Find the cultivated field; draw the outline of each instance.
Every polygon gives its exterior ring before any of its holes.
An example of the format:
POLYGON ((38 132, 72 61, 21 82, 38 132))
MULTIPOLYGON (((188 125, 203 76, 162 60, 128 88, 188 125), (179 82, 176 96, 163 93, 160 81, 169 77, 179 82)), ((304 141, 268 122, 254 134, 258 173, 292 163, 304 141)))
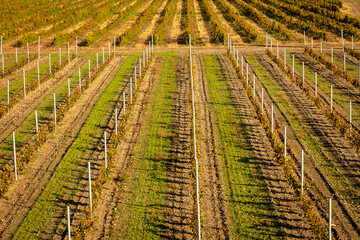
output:
POLYGON ((18 1, 3 0, 0 9, 1 60, 0 71, 0 239, 308 239, 360 239, 360 2, 356 0, 297 1, 293 0, 136 0, 18 1))

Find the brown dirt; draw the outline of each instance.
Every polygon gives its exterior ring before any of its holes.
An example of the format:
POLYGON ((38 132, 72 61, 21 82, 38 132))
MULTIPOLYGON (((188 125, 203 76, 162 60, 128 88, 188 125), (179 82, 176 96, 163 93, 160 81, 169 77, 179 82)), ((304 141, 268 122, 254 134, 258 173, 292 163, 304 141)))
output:
POLYGON ((10 186, 7 193, 9 200, 4 199, 0 199, 1 217, 2 221, 0 225, 0 232, 3 237, 7 238, 14 233, 31 207, 35 202, 37 198, 41 193, 43 188, 51 177, 63 156, 76 138, 83 124, 87 118, 102 92, 111 81, 123 62, 123 58, 117 58, 110 63, 100 75, 84 93, 81 97, 65 116, 49 139, 42 147, 37 155, 29 167, 27 173, 19 176, 19 180, 10 186))
POLYGON ((41 84, 40 88, 36 88, 34 91, 30 92, 26 98, 21 100, 13 106, 9 112, 4 116, 0 120, 0 142, 4 141, 13 131, 23 124, 30 115, 33 114, 39 104, 50 94, 52 94, 53 90, 58 86, 64 81, 66 81, 66 77, 73 73, 78 69, 79 65, 86 63, 87 57, 79 57, 74 60, 61 71, 57 73, 54 77, 41 84))
MULTIPOLYGON (((336 183, 332 178, 332 173, 323 170, 318 165, 330 164, 334 164, 339 171, 346 176, 350 183, 357 185, 359 180, 357 154, 350 142, 342 136, 317 107, 302 93, 274 63, 264 54, 262 55, 254 55, 260 64, 266 69, 267 73, 282 90, 279 94, 294 107, 296 112, 292 113, 299 117, 302 125, 316 140, 320 145, 322 152, 330 162, 326 163, 319 162, 311 156, 306 157, 310 159, 305 162, 305 177, 307 184, 306 192, 312 199, 316 203, 317 211, 323 225, 326 226, 327 218, 327 198, 332 196, 333 202, 333 233, 342 239, 350 238, 354 239, 359 237, 358 222, 354 214, 358 214, 348 201, 344 200, 336 189, 336 183)), ((299 166, 301 149, 308 151, 300 142, 301 134, 288 127, 287 130, 288 144, 294 153, 297 166, 299 166)), ((275 103, 274 109, 276 118, 276 125, 280 130, 290 123, 289 116, 281 112, 275 103)), ((266 90, 264 102, 273 102, 273 97, 268 95, 266 90)), ((261 82, 257 82, 257 86, 261 86, 261 82)), ((297 174, 301 171, 297 168, 297 174)))
POLYGON ((147 23, 143 23, 141 29, 140 33, 137 39, 134 39, 134 42, 136 42, 136 44, 132 44, 136 47, 141 47, 145 44, 147 44, 155 30, 157 25, 158 25, 158 21, 160 17, 160 15, 167 5, 169 1, 170 0, 163 0, 163 1, 157 10, 157 11, 153 17, 152 17, 151 21, 147 23))
POLYGON ((191 122, 190 115, 191 110, 189 100, 189 79, 187 65, 187 55, 182 55, 179 60, 179 63, 177 75, 177 89, 175 92, 175 98, 173 111, 174 117, 174 135, 172 149, 170 150, 173 156, 174 154, 173 161, 168 168, 166 189, 168 189, 167 196, 165 202, 164 224, 165 226, 165 235, 174 237, 176 239, 192 239, 194 235, 192 227, 193 220, 193 211, 195 204, 193 197, 194 191, 194 181, 192 167, 192 161, 189 154, 190 142, 190 126, 191 122))
POLYGON ((230 239, 229 222, 229 218, 227 213, 224 193, 222 186, 223 178, 220 163, 220 159, 216 150, 216 140, 214 130, 215 125, 213 113, 210 110, 210 101, 207 89, 207 82, 205 78, 205 70, 202 57, 198 55, 193 55, 193 61, 194 89, 196 110, 197 136, 198 159, 200 168, 199 169, 199 184, 201 187, 200 198, 201 206, 201 214, 202 236, 205 239, 230 239))
POLYGON ((315 237, 305 216, 301 208, 294 198, 295 194, 293 189, 288 182, 282 166, 277 163, 275 159, 275 153, 269 149, 272 149, 270 142, 267 139, 266 134, 260 123, 254 116, 256 115, 252 104, 245 93, 245 90, 240 80, 237 76, 233 67, 226 55, 222 54, 219 56, 223 66, 227 66, 224 70, 228 81, 241 111, 246 124, 251 127, 249 131, 251 142, 257 156, 256 160, 259 164, 269 190, 269 194, 275 207, 280 225, 285 233, 285 237, 293 239, 306 238, 313 238, 315 237))
POLYGON ((105 238, 109 233, 113 215, 112 214, 121 196, 120 185, 122 183, 121 179, 126 173, 130 163, 129 163, 135 144, 136 144, 144 126, 142 123, 144 121, 145 115, 144 111, 149 102, 146 99, 153 88, 154 82, 160 62, 160 58, 156 57, 155 61, 152 61, 142 83, 139 88, 138 96, 126 125, 125 134, 115 151, 116 153, 113 159, 113 167, 111 170, 112 181, 107 181, 102 188, 101 196, 97 205, 93 212, 93 216, 97 216, 97 220, 94 225, 92 230, 86 235, 85 239, 96 239, 105 238))

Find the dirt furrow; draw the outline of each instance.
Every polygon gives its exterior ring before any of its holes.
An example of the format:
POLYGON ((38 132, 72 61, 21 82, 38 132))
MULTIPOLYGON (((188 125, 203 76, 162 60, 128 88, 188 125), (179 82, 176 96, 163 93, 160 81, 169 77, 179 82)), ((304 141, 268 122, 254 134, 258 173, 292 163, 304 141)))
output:
POLYGON ((166 236, 172 236, 178 239, 193 239, 192 225, 194 221, 193 216, 193 212, 195 204, 193 197, 194 191, 194 183, 192 173, 192 165, 189 152, 190 144, 190 120, 189 85, 189 77, 187 73, 187 57, 183 54, 179 60, 179 66, 177 74, 177 89, 175 94, 175 98, 173 111, 174 119, 174 143, 172 146, 171 153, 174 157, 170 158, 174 161, 169 164, 167 176, 167 188, 169 192, 166 198, 164 218, 165 232, 166 236))
POLYGON ((247 124, 250 128, 249 132, 252 146, 253 146, 257 156, 256 160, 258 161, 269 190, 269 194, 276 210, 280 224, 285 233, 285 238, 313 238, 315 237, 305 216, 300 206, 296 203, 294 190, 287 181, 283 167, 277 163, 275 159, 275 153, 269 149, 272 149, 270 142, 267 139, 266 134, 259 121, 253 117, 256 113, 250 101, 240 80, 236 75, 234 68, 228 58, 224 54, 219 54, 219 56, 225 71, 227 80, 230 84, 233 93, 242 112, 242 116, 247 124))
POLYGON ((41 84, 39 88, 37 88, 29 94, 26 98, 21 100, 13 106, 9 112, 5 116, 0 119, 0 142, 2 142, 15 130, 22 125, 25 120, 32 114, 33 114, 37 106, 55 89, 64 81, 66 77, 70 75, 77 70, 79 66, 85 63, 88 58, 86 57, 79 57, 74 60, 61 71, 57 73, 54 77, 41 84))
POLYGON ((122 181, 126 176, 127 171, 134 147, 142 131, 144 118, 144 110, 149 103, 148 99, 148 95, 153 87, 158 67, 159 69, 161 61, 159 57, 152 61, 137 94, 137 98, 127 123, 124 136, 115 151, 116 153, 113 158, 113 168, 111 171, 112 180, 105 183, 102 189, 101 196, 93 213, 94 216, 97 216, 97 220, 94 225, 92 230, 86 235, 85 239, 101 239, 108 236, 113 215, 114 208, 116 208, 117 203, 121 197, 121 192, 119 192, 122 181))
POLYGON ((5 238, 9 238, 16 230, 23 220, 26 214, 35 202, 37 198, 42 192, 43 188, 51 177, 57 166, 68 149, 76 138, 82 126, 102 92, 111 81, 125 58, 121 57, 112 61, 92 84, 83 94, 82 96, 66 115, 47 142, 43 145, 39 152, 29 167, 26 174, 20 175, 18 181, 10 186, 7 192, 8 200, 4 198, 0 198, 0 207, 2 210, 0 213, 0 219, 2 219, 0 226, 0 234, 5 238))
MULTIPOLYGON (((256 58, 275 82, 284 92, 296 112, 295 114, 300 118, 301 123, 306 130, 315 138, 321 149, 321 153, 326 160, 328 164, 332 164, 355 186, 359 183, 359 165, 357 160, 359 158, 356 152, 349 142, 344 138, 341 135, 318 108, 298 89, 276 65, 265 55, 255 55, 256 58)), ((309 156, 311 161, 305 161, 306 177, 310 191, 309 194, 317 205, 318 210, 321 215, 323 225, 326 225, 327 217, 327 197, 333 197, 334 225, 333 230, 341 239, 350 238, 357 238, 359 235, 358 221, 354 215, 357 211, 347 202, 340 196, 336 189, 336 184, 333 179, 332 173, 322 171, 324 163, 321 163, 309 156)), ((301 134, 294 131, 292 127, 287 131, 288 139, 288 144, 292 149, 296 157, 297 162, 299 163, 301 149, 307 150, 305 146, 300 142, 301 134)), ((278 125, 282 130, 285 125, 291 125, 290 116, 286 115, 277 106, 275 113, 278 125)), ((266 94, 267 96, 265 101, 272 102, 273 97, 266 94)))
POLYGON ((194 88, 196 111, 198 155, 199 167, 199 184, 201 187, 201 213, 202 235, 203 239, 226 239, 230 238, 229 221, 226 209, 224 192, 222 188, 222 184, 223 180, 219 157, 215 147, 215 143, 216 139, 214 135, 214 117, 210 110, 210 100, 207 88, 207 82, 205 78, 205 72, 204 61, 201 55, 197 55, 193 57, 194 73, 194 88))

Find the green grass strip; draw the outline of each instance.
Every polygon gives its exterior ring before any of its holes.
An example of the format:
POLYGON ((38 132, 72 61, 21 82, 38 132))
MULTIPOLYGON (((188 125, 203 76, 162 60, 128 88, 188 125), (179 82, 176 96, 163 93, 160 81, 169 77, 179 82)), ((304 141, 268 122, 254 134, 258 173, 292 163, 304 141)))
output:
POLYGON ((113 103, 114 96, 124 84, 128 81, 128 77, 133 70, 133 67, 140 54, 132 55, 126 59, 121 68, 111 82, 104 91, 95 105, 82 128, 76 139, 61 161, 41 194, 38 198, 36 202, 26 216, 14 236, 15 239, 39 239, 45 233, 53 234, 61 219, 54 219, 54 215, 65 215, 66 208, 63 204, 70 204, 75 196, 85 189, 77 189, 77 186, 87 169, 86 162, 89 160, 81 158, 91 143, 99 140, 97 136, 102 122, 107 112, 113 108, 113 103))
POLYGON ((224 185, 226 196, 226 200, 229 204, 230 215, 232 220, 231 231, 234 239, 265 239, 271 236, 277 238, 282 235, 282 231, 276 218, 276 213, 268 192, 268 189, 259 165, 256 161, 255 153, 250 141, 249 128, 242 117, 242 114, 237 103, 227 80, 218 56, 210 55, 204 55, 209 94, 211 101, 211 107, 213 108, 216 118, 216 130, 220 145, 215 148, 222 149, 220 154, 222 157, 221 162, 224 179, 224 185))
POLYGON ((160 71, 160 75, 152 92, 151 97, 150 104, 147 109, 149 114, 145 120, 146 129, 144 130, 139 143, 136 147, 134 154, 131 160, 134 165, 122 191, 124 194, 124 202, 117 205, 114 212, 113 225, 110 234, 110 239, 162 239, 163 225, 163 219, 165 199, 167 190, 165 186, 167 171, 166 173, 167 165, 170 161, 170 151, 172 143, 171 139, 173 120, 172 108, 174 100, 174 94, 176 90, 176 74, 178 58, 178 53, 165 53, 164 64, 160 71))

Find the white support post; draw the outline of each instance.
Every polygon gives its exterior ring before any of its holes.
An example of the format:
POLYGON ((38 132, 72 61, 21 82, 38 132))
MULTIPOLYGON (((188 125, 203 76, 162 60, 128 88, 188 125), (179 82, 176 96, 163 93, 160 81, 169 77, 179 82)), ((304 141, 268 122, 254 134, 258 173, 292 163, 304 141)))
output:
POLYGON ((272 41, 272 37, 270 37, 270 49, 272 53, 272 45, 273 47, 272 41))
POLYGON ((56 97, 55 93, 53 93, 54 103, 54 124, 55 128, 57 124, 57 120, 56 107, 56 97))
POLYGON ((117 116, 118 118, 117 113, 117 108, 115 108, 115 133, 117 136, 118 132, 118 126, 117 125, 118 123, 117 116))
POLYGON ((71 236, 70 221, 70 208, 71 207, 67 206, 67 224, 68 236, 68 240, 71 240, 71 236))
POLYGON ((248 68, 248 63, 246 63, 246 88, 248 85, 248 77, 249 73, 248 68))
POLYGON ((305 75, 305 71, 304 62, 302 62, 302 87, 304 88, 305 75))
POLYGON ((332 209, 331 198, 329 198, 329 219, 328 226, 329 240, 333 239, 332 238, 332 225, 331 227, 332 223, 331 224, 332 220, 332 209))
POLYGON ((15 178, 16 182, 18 180, 17 173, 17 165, 16 150, 16 144, 15 135, 15 131, 13 131, 13 146, 14 162, 14 168, 15 178))
POLYGON ((235 45, 234 43, 233 46, 233 54, 234 60, 236 55, 235 45))
POLYGON ((279 59, 279 43, 277 43, 277 59, 279 59))
POLYGON ((342 50, 344 53, 344 42, 343 35, 343 31, 341 28, 341 38, 342 50))
POLYGON ((39 60, 37 60, 37 73, 38 83, 38 87, 40 87, 40 75, 39 64, 39 60))
POLYGON ((331 63, 333 63, 333 46, 331 49, 331 63))
POLYGON ((35 110, 35 128, 37 134, 38 132, 38 119, 37 110, 35 110))
POLYGON ((273 135, 274 123, 274 116, 273 105, 271 105, 271 132, 273 135))
POLYGON ((15 48, 15 52, 16 64, 18 63, 18 57, 17 48, 15 48))
POLYGON ((70 78, 68 78, 68 96, 70 99, 70 78))
POLYGON ((38 36, 38 58, 40 61, 40 36, 38 36))
POLYGON ((238 67, 239 66, 239 62, 238 49, 236 49, 236 67, 238 67))
POLYGON ((284 68, 286 71, 286 48, 284 48, 284 68))
POLYGON ((148 47, 146 45, 146 63, 148 60, 148 47))
POLYGON ((303 196, 303 192, 304 180, 304 150, 302 150, 301 153, 301 196, 303 196))
POLYGON ((292 55, 292 77, 295 78, 294 65, 294 55, 292 55))
POLYGON ((125 98, 126 100, 125 95, 125 91, 123 91, 123 116, 127 115, 126 114, 126 105, 125 98))
POLYGON ((26 98, 26 82, 25 69, 23 69, 23 85, 24 99, 26 98))
MULTIPOLYGON (((30 62, 30 57, 29 48, 29 44, 27 41, 27 58, 29 64, 30 62)), ((17 56, 16 55, 16 57, 17 57, 17 56)))
POLYGON ((263 115, 264 105, 263 99, 264 97, 264 91, 262 90, 264 90, 262 86, 261 91, 261 112, 263 115))
POLYGON ((1 36, 1 44, 0 53, 2 56, 3 52, 3 36, 1 36))
POLYGON ((89 191, 89 202, 90 210, 92 213, 92 190, 91 175, 91 169, 90 162, 88 162, 88 175, 89 191))
POLYGON ((153 35, 151 35, 151 51, 153 55, 153 35))
POLYGON ((350 100, 349 105, 349 127, 351 131, 352 125, 352 103, 350 100))
POLYGON ((256 94, 255 81, 255 74, 253 74, 253 95, 254 101, 256 98, 256 94))
POLYGON ((313 51, 313 37, 311 37, 311 48, 313 51))
POLYGON ((68 51, 68 62, 69 64, 71 60, 70 57, 70 48, 69 41, 67 45, 68 51))
POLYGON ((286 144, 286 125, 284 128, 284 157, 285 159, 287 155, 286 144))
POLYGON ((5 73, 5 68, 4 59, 4 55, 2 55, 2 69, 4 75, 5 73))
POLYGON ((132 104, 132 96, 133 90, 132 81, 132 77, 130 77, 130 104, 132 104))
POLYGON ((151 49, 151 41, 149 41, 149 49, 148 47, 149 54, 149 58, 153 57, 152 56, 151 49))
POLYGON ((7 101, 8 107, 10 107, 10 103, 9 92, 9 86, 10 88, 9 84, 9 80, 7 80, 7 101))
POLYGON ((331 85, 330 101, 331 114, 332 113, 333 107, 333 86, 331 85))
POLYGON ((98 68, 99 62, 98 53, 96 53, 96 66, 98 72, 98 68))
POLYGON ((75 46, 76 44, 75 50, 75 54, 77 57, 78 53, 78 36, 76 36, 76 41, 75 46))
POLYGON ((315 72, 315 100, 317 97, 317 72, 315 72))
POLYGON ((105 156, 104 154, 105 162, 105 169, 107 169, 107 142, 106 135, 106 131, 104 131, 104 152, 105 156))
POLYGON ((142 76, 141 74, 142 74, 141 68, 142 68, 141 60, 142 60, 140 56, 139 61, 139 78, 143 77, 142 76))
POLYGON ((134 66, 134 82, 135 92, 137 89, 137 75, 136 66, 134 66))
POLYGON ((108 45, 108 56, 109 54, 108 58, 110 59, 111 53, 111 44, 109 40, 108 45))
POLYGON ((266 31, 266 50, 268 47, 268 33, 266 31))
POLYGON ((244 65, 244 58, 242 54, 241 56, 241 75, 244 76, 244 67, 243 69, 244 65))
POLYGON ((229 52, 232 53, 232 48, 231 45, 232 47, 231 39, 230 37, 230 41, 229 52))
POLYGON ((81 68, 79 68, 79 91, 81 94, 81 68))
POLYGON ((103 65, 105 62, 105 50, 103 46, 103 55, 102 57, 103 61, 103 65))
POLYGON ((51 54, 49 54, 49 72, 51 75, 52 70, 51 72, 51 54))
POLYGON ((303 34, 304 38, 304 49, 306 46, 306 35, 305 30, 303 34))

